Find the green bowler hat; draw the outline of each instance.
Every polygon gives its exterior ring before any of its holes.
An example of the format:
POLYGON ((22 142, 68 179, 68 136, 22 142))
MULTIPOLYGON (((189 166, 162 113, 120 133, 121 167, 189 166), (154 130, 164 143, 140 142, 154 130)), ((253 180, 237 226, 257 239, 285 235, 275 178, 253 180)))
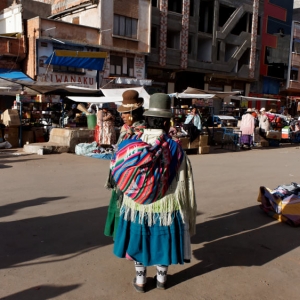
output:
POLYGON ((150 96, 149 105, 149 109, 142 114, 145 116, 157 117, 168 118, 172 118, 171 105, 171 99, 167 94, 161 93, 156 93, 150 96))

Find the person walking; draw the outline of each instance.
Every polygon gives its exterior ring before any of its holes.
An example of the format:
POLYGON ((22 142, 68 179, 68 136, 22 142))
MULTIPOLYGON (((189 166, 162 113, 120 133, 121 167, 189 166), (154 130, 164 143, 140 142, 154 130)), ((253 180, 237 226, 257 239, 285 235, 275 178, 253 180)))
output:
MULTIPOLYGON (((138 92, 134 90, 126 90, 122 95, 123 100, 121 106, 117 109, 121 114, 124 124, 121 129, 120 134, 116 146, 117 147, 122 141, 133 138, 137 138, 141 136, 145 127, 145 121, 143 115, 144 110, 143 105, 144 99, 140 98, 138 92)), ((112 191, 105 224, 104 235, 115 238, 116 230, 118 226, 119 215, 120 213, 120 207, 122 203, 123 198, 123 194, 116 188, 115 183, 110 174, 105 186, 112 191)))
POLYGON ((245 145, 247 145, 251 150, 251 148, 253 145, 253 137, 255 126, 255 120, 252 114, 253 112, 251 108, 248 108, 245 114, 242 116, 240 128, 241 134, 241 142, 240 140, 242 147, 245 145))
POLYGON ((195 233, 196 211, 196 203, 192 170, 190 162, 179 144, 166 134, 170 129, 171 109, 171 100, 167 94, 157 93, 150 96, 150 108, 144 114, 147 123, 147 127, 140 139, 127 140, 120 143, 111 164, 111 173, 118 189, 123 192, 123 201, 121 206, 119 223, 115 239, 113 253, 120 258, 126 258, 133 261, 136 275, 132 282, 136 292, 145 292, 147 270, 147 266, 156 266, 156 273, 155 282, 158 289, 166 289, 168 267, 172 264, 182 264, 191 260, 190 236, 195 233))
POLYGON ((266 110, 265 108, 261 108, 260 110, 260 114, 258 114, 259 126, 259 133, 261 137, 266 138, 266 134, 270 129, 270 125, 268 117, 266 114, 266 110))

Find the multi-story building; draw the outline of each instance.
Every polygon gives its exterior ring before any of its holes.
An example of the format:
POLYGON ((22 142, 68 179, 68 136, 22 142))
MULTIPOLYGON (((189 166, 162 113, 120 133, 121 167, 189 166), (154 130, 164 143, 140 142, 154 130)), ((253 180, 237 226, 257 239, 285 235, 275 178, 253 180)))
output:
POLYGON ((151 53, 148 58, 147 63, 148 78, 153 79, 153 88, 167 92, 180 92, 190 86, 207 90, 224 91, 240 90, 242 94, 247 94, 250 89, 250 83, 258 79, 259 55, 261 39, 260 35, 263 1, 254 0, 232 1, 219 0, 211 1, 203 0, 199 1, 189 0, 152 0, 151 47, 151 53))
MULTIPOLYGON (((286 106, 286 83, 290 76, 288 71, 289 67, 290 48, 291 36, 291 30, 293 14, 293 0, 288 0, 284 1, 280 0, 270 0, 264 2, 264 13, 262 22, 260 68, 260 76, 258 81, 252 85, 250 95, 258 97, 270 99, 271 100, 263 100, 255 103, 257 108, 264 107, 268 109, 272 109, 280 110, 280 106, 286 106)), ((254 104, 249 103, 249 106, 254 106, 254 104)))
POLYGON ((95 28, 99 34, 98 46, 108 54, 105 71, 102 75, 101 86, 106 84, 116 78, 118 83, 131 83, 136 84, 142 82, 142 84, 147 84, 145 63, 146 57, 150 51, 150 29, 151 5, 149 0, 135 0, 127 1, 117 0, 113 1, 109 0, 76 1, 64 0, 54 0, 52 3, 52 15, 48 18, 52 20, 57 20, 82 26, 87 26, 95 28))
MULTIPOLYGON (((9 73, 13 76, 14 71, 19 71, 23 69, 23 65, 28 53, 27 41, 26 34, 24 30, 24 24, 23 20, 31 17, 37 15, 49 14, 51 7, 46 5, 43 3, 39 3, 31 8, 31 3, 28 1, 22 5, 15 0, 1 0, 0 5, 0 76, 9 73)), ((11 106, 12 101, 9 96, 15 96, 15 94, 19 93, 21 89, 20 85, 10 83, 4 79, 0 79, 0 85, 1 89, 0 98, 0 110, 3 110, 11 106), (1 101, 2 98, 8 101, 1 101)), ((26 76, 19 72, 15 72, 19 79, 24 79, 26 76)))

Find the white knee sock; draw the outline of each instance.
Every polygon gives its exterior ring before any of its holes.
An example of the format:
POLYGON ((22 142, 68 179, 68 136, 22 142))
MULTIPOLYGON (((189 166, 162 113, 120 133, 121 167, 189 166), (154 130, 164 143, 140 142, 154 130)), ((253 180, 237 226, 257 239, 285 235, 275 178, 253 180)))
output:
POLYGON ((146 267, 142 264, 138 262, 135 261, 136 278, 136 283, 139 284, 145 284, 146 282, 146 277, 147 271, 146 267))
POLYGON ((168 266, 161 266, 161 265, 156 267, 157 269, 157 280, 162 283, 166 282, 167 278, 167 276, 168 266))

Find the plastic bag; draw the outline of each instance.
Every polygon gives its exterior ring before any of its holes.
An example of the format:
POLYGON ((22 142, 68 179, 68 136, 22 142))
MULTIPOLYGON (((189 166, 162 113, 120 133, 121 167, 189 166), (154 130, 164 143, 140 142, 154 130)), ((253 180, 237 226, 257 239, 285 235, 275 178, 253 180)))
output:
POLYGON ((7 149, 12 148, 12 145, 7 141, 0 143, 0 149, 7 149))
POLYGON ((75 153, 78 155, 91 156, 89 155, 94 154, 93 151, 97 149, 97 142, 93 142, 91 143, 81 143, 75 146, 75 153))

